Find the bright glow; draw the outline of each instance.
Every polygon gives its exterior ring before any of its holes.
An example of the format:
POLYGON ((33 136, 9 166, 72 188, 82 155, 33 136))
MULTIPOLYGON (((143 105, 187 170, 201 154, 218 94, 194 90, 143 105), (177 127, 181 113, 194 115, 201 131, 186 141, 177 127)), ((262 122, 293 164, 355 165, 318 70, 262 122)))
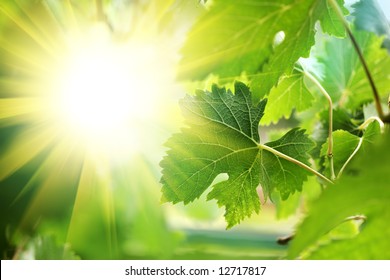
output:
POLYGON ((111 53, 96 51, 97 52, 81 54, 74 60, 65 77, 63 100, 64 112, 69 121, 74 125, 79 127, 83 131, 94 134, 106 133, 122 125, 126 120, 137 108, 137 106, 131 106, 137 102, 131 102, 131 87, 133 75, 130 70, 125 68, 119 57, 116 57, 111 53))
POLYGON ((159 96, 163 87, 161 83, 162 79, 169 80, 163 72, 173 72, 173 68, 167 68, 157 52, 156 46, 144 43, 121 44, 115 44, 108 40, 94 40, 75 49, 67 60, 65 70, 61 75, 60 83, 61 95, 58 101, 61 119, 72 134, 81 139, 88 145, 111 154, 124 154, 138 150, 146 129, 145 124, 154 120, 159 96))

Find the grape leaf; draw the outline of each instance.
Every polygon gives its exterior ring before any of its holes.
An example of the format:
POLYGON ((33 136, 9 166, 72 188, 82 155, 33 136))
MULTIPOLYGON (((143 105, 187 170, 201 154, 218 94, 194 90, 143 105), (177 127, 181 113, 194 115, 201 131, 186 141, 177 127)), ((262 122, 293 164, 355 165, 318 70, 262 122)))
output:
MULTIPOLYGON (((357 130, 357 124, 363 122, 364 116, 362 110, 357 110, 353 112, 349 112, 346 108, 336 107, 333 111, 333 131, 342 130, 346 131, 352 134, 360 137, 363 133, 362 130, 357 130)), ((329 109, 322 109, 322 111, 319 107, 316 111, 321 110, 318 116, 320 119, 320 123, 315 128, 313 136, 314 141, 316 141, 317 145, 315 149, 313 149, 312 157, 317 158, 321 156, 321 149, 323 145, 327 140, 329 135, 329 109)))
MULTIPOLYGON (((261 181, 264 192, 269 196, 275 190, 280 194, 283 201, 296 191, 301 191, 303 182, 306 180, 307 175, 307 171, 291 162, 281 159, 274 154, 267 151, 261 150, 261 172, 261 181)), ((278 140, 266 143, 265 145, 273 148, 284 154, 292 157, 308 165, 309 156, 308 152, 314 148, 314 142, 307 137, 304 133, 306 131, 295 128, 291 130, 278 140)))
MULTIPOLYGON (((376 136, 380 135, 380 127, 379 123, 375 121, 370 124, 365 131, 364 135, 361 138, 348 132, 343 130, 338 130, 333 132, 333 157, 335 174, 337 175, 344 164, 348 159, 357 147, 361 139, 363 145, 361 149, 363 149, 368 145, 366 144, 372 143, 376 136)), ((327 157, 328 141, 322 146, 321 153, 321 157, 327 157)), ((324 161, 325 175, 330 175, 330 169, 329 162, 326 158, 324 161)))
POLYGON ((318 201, 313 206, 310 213, 299 227, 295 237, 289 249, 288 258, 295 258, 304 255, 308 258, 317 259, 390 259, 390 251, 386 249, 390 247, 390 228, 388 224, 390 217, 390 175, 388 168, 390 161, 390 153, 388 147, 390 138, 387 134, 385 138, 381 140, 381 144, 366 150, 360 158, 356 158, 349 170, 354 172, 348 172, 333 186, 326 189, 318 201), (355 215, 363 215, 367 218, 360 228, 360 233, 353 238, 337 240, 333 240, 328 244, 317 247, 317 250, 307 255, 309 249, 315 247, 318 241, 331 230, 344 222, 346 218, 355 215))
POLYGON ((384 35, 385 39, 383 44, 390 52, 390 25, 385 15, 376 0, 360 0, 352 6, 354 9, 353 15, 355 16, 355 24, 357 29, 369 31, 375 33, 380 36, 384 35))
POLYGON ((284 76, 277 87, 272 88, 267 98, 268 99, 267 106, 265 110, 265 114, 261 121, 261 125, 268 125, 271 123, 275 123, 284 116, 287 120, 290 116, 294 108, 299 112, 309 108, 314 98, 310 92, 306 87, 304 83, 304 74, 299 72, 295 72, 290 75, 284 76))
POLYGON ((301 203, 301 195, 300 193, 296 193, 292 195, 286 200, 282 200, 279 194, 277 193, 273 193, 272 195, 271 193, 272 200, 275 206, 277 219, 285 219, 295 214, 301 203))
MULTIPOLYGON (((259 142, 258 126, 266 105, 266 99, 256 105, 252 104, 251 95, 248 87, 241 83, 235 83, 235 94, 213 85, 212 92, 197 91, 196 96, 187 96, 180 102, 188 127, 183 128, 180 133, 173 135, 165 145, 170 148, 161 163, 162 170, 163 200, 175 203, 182 201, 186 204, 201 196, 219 174, 228 174, 228 179, 214 185, 207 198, 217 200, 219 206, 225 206, 225 216, 229 228, 238 223, 243 219, 260 210, 260 202, 257 190, 260 183, 265 193, 269 195, 273 190, 280 192, 283 199, 301 188, 302 183, 307 178, 308 172, 294 164, 278 157, 269 151, 263 149, 259 142)), ((303 130, 293 129, 278 140, 264 144, 280 152, 307 163, 308 157, 307 153, 315 144, 305 135, 303 130)))
POLYGON ((300 212, 299 209, 306 211, 311 208, 310 207, 318 198, 322 192, 322 187, 320 183, 316 177, 312 176, 303 184, 301 193, 295 193, 286 200, 282 200, 280 196, 277 192, 272 193, 272 201, 275 207, 277 219, 285 219, 296 214, 300 212))
MULTIPOLYGON (((369 84, 356 52, 348 40, 342 40, 335 38, 330 38, 325 47, 325 54, 318 59, 324 66, 324 77, 322 84, 327 91, 331 96, 334 102, 353 110, 357 109, 363 104, 367 103, 373 100, 373 95, 369 84)), ((385 97, 390 87, 390 77, 389 73, 390 65, 390 58, 386 50, 380 48, 383 39, 377 38, 375 34, 359 31, 361 32, 353 32, 360 47, 363 51, 364 56, 379 92, 385 97)))
MULTIPOLYGON (((335 174, 337 175, 344 164, 356 148, 359 142, 359 137, 348 132, 343 130, 337 130, 332 133, 334 142, 333 149, 333 158, 335 174)), ((320 155, 326 159, 323 161, 325 169, 324 173, 328 176, 330 175, 330 167, 329 160, 327 159, 328 139, 322 147, 320 155)))
MULTIPOLYGON (((254 76, 251 86, 257 98, 264 96, 277 83, 280 76, 285 73, 290 74, 296 61, 301 57, 307 57, 314 42, 315 24, 319 20, 324 31, 330 34, 343 37, 345 32, 342 23, 326 0, 315 0, 303 1, 285 0, 274 2, 266 0, 255 1, 251 0, 236 1, 232 0, 214 0, 207 13, 201 17, 188 34, 188 38, 182 50, 183 56, 180 64, 179 75, 180 79, 203 79, 212 72, 222 78, 230 78, 239 76, 242 72, 251 75, 261 70, 261 74, 254 76), (278 34, 284 34, 284 39, 276 45, 274 41, 278 34)), ((338 4, 342 6, 344 0, 337 0, 338 4)), ((343 8, 344 14, 348 11, 343 8)))

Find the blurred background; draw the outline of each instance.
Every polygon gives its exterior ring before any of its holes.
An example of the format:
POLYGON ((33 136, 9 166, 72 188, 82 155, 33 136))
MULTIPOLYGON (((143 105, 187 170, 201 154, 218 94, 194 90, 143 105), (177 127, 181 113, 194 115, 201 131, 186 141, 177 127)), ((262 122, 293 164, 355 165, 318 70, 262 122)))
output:
MULTIPOLYGON (((161 204, 160 168, 159 164, 165 152, 164 142, 183 125, 178 100, 198 88, 209 88, 213 80, 212 76, 206 83, 180 83, 176 81, 176 67, 180 57, 180 49, 186 37, 186 33, 198 16, 207 8, 201 0, 0 0, 0 247, 2 259, 276 259, 284 258, 286 247, 277 244, 277 238, 291 235, 305 208, 305 204, 299 208, 301 197, 297 196, 282 204, 275 198, 276 207, 262 198, 262 211, 229 230, 225 230, 224 209, 219 209, 214 201, 207 201, 204 196, 189 205, 161 204)), ((305 183, 303 194, 314 199, 320 191, 314 177, 305 183)))

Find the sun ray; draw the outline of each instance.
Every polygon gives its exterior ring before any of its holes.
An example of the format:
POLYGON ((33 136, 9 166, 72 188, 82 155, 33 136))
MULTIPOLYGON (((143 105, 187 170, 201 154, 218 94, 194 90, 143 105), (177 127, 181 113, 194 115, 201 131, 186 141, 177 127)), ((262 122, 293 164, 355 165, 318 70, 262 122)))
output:
POLYGON ((25 194, 33 189, 33 195, 19 225, 20 228, 30 228, 34 227, 36 222, 42 217, 54 217, 57 215, 63 215, 67 216, 74 199, 77 189, 77 184, 80 174, 83 154, 75 150, 75 145, 67 139, 58 142, 48 154, 43 163, 39 166, 30 180, 18 195, 14 202, 20 199, 25 194), (66 177, 62 176, 66 173, 66 177))
POLYGON ((8 98, 27 97, 31 97, 32 95, 36 95, 37 92, 34 90, 36 83, 35 81, 30 81, 26 80, 22 83, 19 78, 13 77, 0 77, 1 98, 8 98))
POLYGON ((35 126, 24 130, 18 135, 1 155, 0 160, 0 181, 7 177, 20 168, 36 156, 53 142, 56 138, 58 132, 56 128, 50 127, 35 126))
MULTIPOLYGON (((81 172, 84 155, 84 151, 78 147, 76 143, 71 139, 64 137, 62 140, 55 144, 52 150, 47 155, 42 164, 37 167, 27 184, 23 187, 13 203, 14 203, 20 199, 40 181, 45 181, 47 184, 50 180, 52 184, 56 188, 60 185, 67 184, 72 185, 72 180, 74 185, 76 186, 81 172), (63 177, 63 174, 67 174, 66 178, 63 177), (55 182, 56 178, 59 182, 55 182)), ((71 191, 71 186, 65 187, 65 190, 71 191)))
POLYGON ((24 45, 16 44, 16 40, 14 41, 12 37, 7 40, 0 40, 0 48, 5 52, 0 63, 8 67, 8 68, 15 69, 19 72, 26 72, 35 75, 38 73, 48 73, 49 70, 45 64, 45 59, 41 59, 44 57, 43 54, 35 53, 32 54, 32 45, 24 45))
POLYGON ((17 117, 20 122, 25 121, 31 121, 35 119, 36 115, 38 115, 46 109, 47 109, 47 100, 40 98, 36 98, 30 97, 32 98, 4 98, 0 99, 0 122, 6 119, 15 118, 17 117))
MULTIPOLYGON (((149 233, 145 239, 153 243, 164 229, 163 215, 159 212, 157 172, 145 163, 145 158, 156 163, 161 155, 161 144, 171 121, 175 121, 176 99, 179 95, 178 86, 174 83, 178 43, 171 42, 172 30, 164 34, 162 20, 170 24, 173 16, 170 8, 178 2, 174 0, 132 1, 125 1, 125 12, 112 9, 113 14, 107 16, 107 22, 96 22, 93 1, 39 1, 35 4, 27 1, 12 0, 0 4, 0 17, 8 23, 1 26, 0 53, 0 187, 13 188, 14 194, 8 203, 16 209, 26 210, 15 216, 11 226, 19 227, 21 233, 29 235, 32 231, 43 236, 47 233, 42 228, 51 223, 61 223, 63 242, 67 241, 82 254, 92 248, 85 241, 102 244, 96 256, 113 257, 118 255, 123 226, 120 222, 125 223, 127 227, 140 220, 142 224, 136 230, 141 239, 143 228, 151 228, 158 222, 158 232, 149 233), (130 13, 134 13, 130 19, 125 19, 132 25, 130 29, 117 30, 111 26, 110 17, 115 17, 116 12, 125 18, 130 13), (135 213, 129 213, 130 221, 126 220, 127 212, 130 208, 135 209, 135 213), (135 208, 127 207, 127 203, 132 204, 135 208), (150 213, 153 220, 148 219, 150 213)), ((108 12, 111 1, 105 3, 108 12)))
POLYGON ((110 169, 105 159, 96 160, 96 156, 91 157, 86 156, 84 161, 82 170, 73 207, 71 219, 69 225, 67 237, 67 241, 78 246, 83 247, 83 244, 77 244, 85 238, 79 238, 85 234, 92 234, 92 236, 96 234, 96 232, 85 233, 84 231, 85 227, 89 222, 87 217, 88 213, 92 214, 91 211, 103 221, 103 228, 104 232, 100 232, 97 234, 105 236, 106 244, 100 245, 101 246, 105 246, 108 251, 107 253, 107 257, 112 257, 116 254, 117 242, 115 218, 113 207, 112 189, 112 182, 110 176, 110 169))
POLYGON ((8 2, 6 3, 0 3, 0 13, 9 18, 10 20, 30 37, 46 51, 49 55, 55 56, 55 51, 53 50, 42 36, 42 34, 36 30, 31 22, 26 20, 29 13, 26 14, 22 9, 24 16, 22 17, 18 15, 16 11, 20 11, 20 7, 24 7, 17 5, 19 9, 11 8, 8 2))
POLYGON ((60 27, 56 19, 49 12, 45 5, 44 6, 45 1, 39 1, 33 5, 32 10, 27 10, 22 6, 20 6, 24 13, 29 19, 36 29, 36 33, 35 37, 39 36, 41 38, 43 46, 41 45, 44 49, 49 51, 49 52, 53 57, 57 58, 61 55, 56 51, 62 48, 61 42, 63 41, 63 35, 60 31, 60 27))

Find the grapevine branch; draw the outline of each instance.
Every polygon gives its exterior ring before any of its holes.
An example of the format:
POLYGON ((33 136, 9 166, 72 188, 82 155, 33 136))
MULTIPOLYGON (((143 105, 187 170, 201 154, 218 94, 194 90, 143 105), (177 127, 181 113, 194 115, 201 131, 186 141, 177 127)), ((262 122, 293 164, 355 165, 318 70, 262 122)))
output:
POLYGON ((355 50, 363 67, 365 73, 371 87, 374 98, 376 109, 379 116, 381 120, 386 121, 390 121, 390 116, 385 116, 382 107, 380 100, 379 94, 368 66, 364 57, 362 51, 357 42, 350 28, 348 23, 344 17, 343 13, 338 5, 335 0, 329 0, 329 2, 342 22, 350 39, 355 50))
POLYGON ((334 169, 333 148, 333 104, 332 100, 330 96, 324 88, 313 75, 306 71, 303 71, 304 75, 305 75, 318 87, 321 92, 326 98, 329 104, 329 121, 328 134, 328 147, 327 154, 330 164, 331 179, 333 180, 336 178, 334 169))

